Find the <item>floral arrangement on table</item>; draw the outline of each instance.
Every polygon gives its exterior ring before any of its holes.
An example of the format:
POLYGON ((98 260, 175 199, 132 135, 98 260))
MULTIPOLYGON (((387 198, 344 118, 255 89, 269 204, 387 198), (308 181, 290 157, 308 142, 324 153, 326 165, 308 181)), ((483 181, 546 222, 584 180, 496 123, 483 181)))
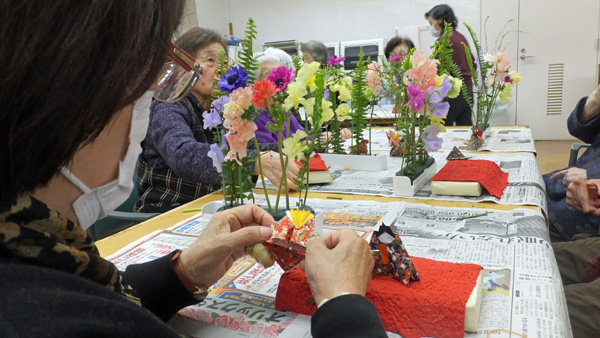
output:
POLYGON ((399 152, 403 158, 401 168, 396 175, 415 178, 433 163, 433 159, 427 153, 441 149, 442 139, 436 135, 445 130, 444 121, 449 111, 449 104, 445 98, 457 97, 460 92, 461 81, 449 75, 450 71, 442 66, 439 60, 433 58, 437 55, 439 59, 446 58, 451 51, 442 49, 436 43, 431 57, 421 50, 412 49, 404 59, 398 56, 383 61, 382 74, 385 95, 389 97, 395 105, 398 112, 397 128, 403 136, 403 142, 395 142, 403 148, 399 152))
MULTIPOLYGON (((311 134, 313 140, 318 140, 318 127, 328 120, 321 116, 333 116, 329 102, 323 100, 325 73, 321 71, 317 72, 319 63, 303 65, 296 74, 296 69, 283 66, 273 69, 267 78, 257 82, 253 75, 258 66, 252 52, 252 44, 256 37, 256 26, 250 17, 246 30, 238 65, 230 68, 224 54, 219 56, 219 65, 216 72, 219 79, 216 84, 220 91, 213 93, 213 103, 210 112, 203 113, 204 128, 215 128, 215 143, 211 145, 209 153, 215 167, 222 174, 222 186, 226 208, 239 205, 250 199, 254 202, 251 164, 255 161, 258 166, 269 212, 277 213, 282 192, 285 194, 286 210, 290 209, 286 171, 290 161, 299 160, 302 164, 298 178, 294 180, 298 186, 297 190, 308 189, 308 158, 313 150, 313 144, 307 134, 311 134), (278 132, 277 150, 281 154, 280 161, 282 172, 281 181, 273 182, 278 188, 275 204, 271 203, 267 192, 260 153, 260 147, 254 133, 258 129, 255 122, 259 115, 259 110, 267 113, 275 121, 266 125, 269 130, 278 132), (289 128, 292 108, 297 109, 300 104, 314 107, 309 117, 314 121, 319 121, 311 128, 305 128, 309 133, 300 130, 291 135, 289 128), (257 151, 256 159, 247 156, 250 151, 257 151), (286 140, 282 139, 285 132, 286 140)), ((298 207, 304 207, 306 200, 306 196, 298 201, 298 207)))
POLYGON ((507 33, 503 30, 496 40, 495 51, 487 51, 481 48, 480 42, 475 33, 469 25, 465 23, 465 26, 469 32, 474 44, 476 58, 472 61, 470 49, 465 44, 465 51, 467 56, 467 60, 472 76, 474 89, 475 105, 471 101, 471 106, 473 114, 473 133, 467 149, 475 150, 483 145, 483 133, 489 126, 489 121, 496 105, 498 100, 503 103, 507 103, 512 96, 511 92, 514 84, 520 81, 521 77, 516 70, 510 71, 511 64, 509 58, 504 52, 507 44, 502 44, 507 33))

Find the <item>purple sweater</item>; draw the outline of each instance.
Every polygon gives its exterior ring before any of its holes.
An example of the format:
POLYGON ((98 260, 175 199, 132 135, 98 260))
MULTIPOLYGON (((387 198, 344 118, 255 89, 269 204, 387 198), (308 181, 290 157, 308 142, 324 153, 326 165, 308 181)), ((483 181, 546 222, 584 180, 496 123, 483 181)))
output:
MULTIPOLYGON (((257 140, 260 144, 267 143, 277 143, 279 134, 277 131, 271 132, 268 130, 267 125, 270 123, 274 123, 274 121, 269 114, 267 110, 263 111, 259 111, 259 117, 257 121, 256 120, 257 129, 255 133, 257 140)), ((298 130, 304 131, 304 129, 293 115, 291 115, 290 120, 290 135, 292 135, 298 130)), ((286 139, 287 127, 287 121, 284 125, 284 132, 282 136, 282 140, 286 139)))

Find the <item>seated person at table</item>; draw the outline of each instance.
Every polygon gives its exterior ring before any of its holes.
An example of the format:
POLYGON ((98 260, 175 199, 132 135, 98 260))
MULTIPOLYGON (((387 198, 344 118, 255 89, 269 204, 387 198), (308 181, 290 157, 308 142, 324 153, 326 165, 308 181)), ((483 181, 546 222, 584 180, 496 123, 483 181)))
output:
MULTIPOLYGON (((267 48, 264 52, 256 53, 255 58, 258 63, 258 68, 256 72, 256 77, 257 81, 261 81, 267 78, 271 71, 276 68, 282 66, 289 68, 293 68, 292 57, 283 50, 272 48, 267 48)), ((276 130, 272 132, 268 130, 268 123, 274 123, 273 119, 269 114, 269 110, 260 110, 259 117, 256 122, 257 128, 255 134, 259 143, 277 143, 279 134, 276 130)), ((298 130, 304 131, 303 126, 298 122, 297 113, 290 116, 290 135, 292 135, 298 130)), ((348 139, 351 135, 350 129, 343 128, 340 134, 343 140, 348 139)), ((287 139, 287 121, 284 128, 285 133, 282 135, 282 139, 287 139)), ((325 140, 330 137, 330 133, 328 132, 323 135, 325 140)))
POLYGON ((550 230, 553 241, 570 240, 577 234, 598 234, 600 229, 600 217, 595 217, 574 209, 566 204, 566 197, 567 187, 575 178, 580 177, 584 179, 600 177, 600 117, 600 87, 591 93, 589 97, 585 97, 580 100, 567 120, 567 126, 570 134, 592 145, 577 160, 575 167, 561 169, 547 174, 543 176, 546 187, 546 195, 548 207, 548 216, 550 223, 550 230))
MULTIPOLYGON (((563 283, 569 315, 574 337, 590 338, 597 337, 600 329, 600 235, 578 234, 570 241, 552 243, 556 259, 563 283)), ((600 180, 586 180, 582 178, 575 178, 573 182, 569 184, 566 196, 566 203, 576 209, 593 217, 600 217, 600 198, 599 194, 600 180)))
POLYGON ((398 36, 396 36, 389 40, 385 47, 384 52, 386 59, 390 59, 396 56, 401 57, 399 58, 404 59, 408 54, 415 46, 413 42, 409 38, 405 38, 398 36))
POLYGON ((304 63, 308 63, 317 62, 321 64, 321 66, 326 66, 328 61, 329 56, 328 53, 327 48, 322 42, 311 40, 301 45, 302 58, 304 63))
MULTIPOLYGON (((147 263, 130 265, 125 271, 119 271, 114 264, 101 257, 95 244, 82 228, 80 223, 100 218, 127 198, 132 188, 132 173, 146 127, 153 86, 167 58, 167 49, 183 13, 184 0, 41 1, 32 6, 16 0, 3 1, 3 18, 0 22, 0 34, 3 77, 0 87, 0 145, 0 285, 0 332, 7 337, 180 337, 165 322, 184 306, 199 302, 203 294, 196 287, 203 289, 215 283, 242 253, 245 246, 270 239, 273 219, 267 212, 255 205, 239 207, 215 214, 204 231, 190 247, 147 263)), ((374 306, 364 296, 374 266, 368 244, 351 231, 340 231, 308 242, 305 270, 316 301, 329 300, 312 316, 312 332, 314 337, 386 336, 374 306)))
MULTIPOLYGON (((221 176, 213 165, 208 153, 215 139, 214 129, 204 129, 203 112, 211 107, 211 94, 215 86, 214 80, 219 51, 226 50, 226 43, 218 32, 208 29, 195 27, 188 31, 177 40, 176 44, 202 64, 203 73, 191 93, 186 99, 176 103, 168 103, 156 101, 151 104, 150 118, 147 135, 142 144, 142 153, 138 161, 137 176, 140 198, 133 209, 137 212, 163 212, 196 199, 220 188, 221 176)), ((281 175, 281 167, 278 153, 266 152, 261 155, 265 176, 273 182, 279 182, 281 175)), ((290 180, 292 188, 295 187, 292 179, 298 175, 298 169, 294 166, 288 166, 287 176, 290 180)), ((249 156, 257 156, 255 151, 249 156)), ((254 172, 258 175, 258 166, 254 172)), ((271 145, 268 149, 276 149, 271 145)))

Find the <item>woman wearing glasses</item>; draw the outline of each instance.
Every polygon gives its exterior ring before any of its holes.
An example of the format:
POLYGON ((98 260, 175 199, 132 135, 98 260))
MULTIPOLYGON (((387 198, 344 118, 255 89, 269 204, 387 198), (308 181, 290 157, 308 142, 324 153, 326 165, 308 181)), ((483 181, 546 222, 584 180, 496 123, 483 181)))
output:
MULTIPOLYGON (((156 86, 155 79, 170 80, 169 76, 159 76, 168 55, 175 60, 181 52, 168 44, 182 16, 184 0, 106 0, 102 1, 54 0, 32 3, 19 0, 5 0, 0 5, 0 138, 0 303, 0 337, 180 337, 164 323, 182 307, 200 301, 207 290, 241 255, 245 246, 262 242, 270 237, 272 217, 257 206, 244 206, 216 214, 196 241, 185 250, 178 250, 148 263, 131 265, 124 271, 118 271, 115 265, 100 256, 94 243, 81 226, 104 216, 127 198, 133 187, 132 178, 140 142, 146 131, 150 99, 171 99, 178 82, 162 81, 156 86)), ((373 264, 366 242, 349 230, 309 241, 305 269, 315 296, 320 302, 330 299, 312 318, 314 337, 326 337, 326 329, 336 329, 336 337, 350 336, 349 332, 385 337, 374 307, 364 297, 373 264)), ((193 79, 196 68, 184 62, 179 64, 193 79)))
MULTIPOLYGON (((185 52, 193 57, 201 67, 202 73, 188 95, 180 101, 174 103, 155 101, 151 106, 149 125, 147 134, 142 144, 142 152, 137 164, 137 180, 140 192, 140 198, 133 209, 138 212, 163 212, 196 199, 220 188, 221 176, 214 167, 208 154, 211 144, 215 143, 215 135, 212 129, 204 129, 203 112, 211 107, 211 95, 215 87, 214 82, 219 53, 226 52, 226 43, 219 33, 210 29, 195 27, 183 34, 175 43, 185 52)), ((281 175, 281 168, 278 152, 266 151, 262 155, 263 170, 267 178, 273 182, 279 182, 281 175)), ((296 166, 288 166, 288 187, 295 188, 293 178, 297 177, 299 170, 296 166)), ((276 145, 266 145, 261 150, 276 149, 276 145)), ((187 93, 176 88, 170 95, 187 93)))

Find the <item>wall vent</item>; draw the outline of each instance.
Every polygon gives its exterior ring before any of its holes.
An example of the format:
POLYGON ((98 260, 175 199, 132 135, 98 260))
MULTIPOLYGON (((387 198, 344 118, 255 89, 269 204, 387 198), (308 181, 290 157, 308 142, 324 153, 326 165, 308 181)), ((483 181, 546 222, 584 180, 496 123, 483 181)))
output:
POLYGON ((563 93, 564 71, 564 62, 559 64, 548 64, 548 79, 547 102, 547 115, 560 115, 563 110, 563 93))

